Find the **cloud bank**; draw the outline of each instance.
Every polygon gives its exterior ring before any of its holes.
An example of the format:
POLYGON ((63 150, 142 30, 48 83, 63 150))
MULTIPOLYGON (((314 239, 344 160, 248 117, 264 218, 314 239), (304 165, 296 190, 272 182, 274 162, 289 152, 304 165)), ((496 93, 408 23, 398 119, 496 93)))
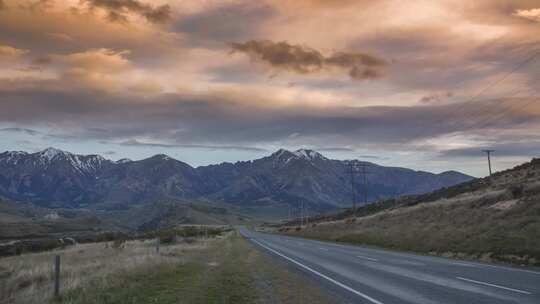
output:
POLYGON ((36 130, 35 140, 48 141, 46 146, 78 144, 118 152, 187 149, 205 154, 218 149, 221 155, 242 155, 241 159, 279 147, 287 148, 306 147, 319 148, 340 156, 385 154, 380 159, 401 159, 413 155, 437 166, 451 166, 440 159, 448 156, 467 158, 476 150, 490 146, 504 150, 509 163, 519 156, 530 157, 540 151, 539 132, 538 71, 540 60, 532 60, 517 70, 516 66, 540 49, 540 27, 538 21, 538 0, 479 0, 473 5, 466 1, 413 1, 406 4, 394 1, 254 1, 84 0, 2 0, 0 5, 0 126, 3 135, 17 145, 17 137, 31 134, 20 130, 36 130), (425 155, 430 153, 442 156, 436 161, 425 155), (99 145, 102 140, 110 146, 99 145))

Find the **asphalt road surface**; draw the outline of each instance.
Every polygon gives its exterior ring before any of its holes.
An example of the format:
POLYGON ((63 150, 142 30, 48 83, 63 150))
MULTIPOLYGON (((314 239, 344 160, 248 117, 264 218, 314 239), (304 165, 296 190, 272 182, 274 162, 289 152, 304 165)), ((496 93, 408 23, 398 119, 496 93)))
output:
POLYGON ((540 272, 532 270, 426 256, 310 240, 299 238, 254 232, 241 228, 241 234, 262 250, 289 263, 294 267, 309 275, 351 303, 389 304, 400 303, 428 304, 437 303, 496 304, 501 303, 540 304, 540 272))

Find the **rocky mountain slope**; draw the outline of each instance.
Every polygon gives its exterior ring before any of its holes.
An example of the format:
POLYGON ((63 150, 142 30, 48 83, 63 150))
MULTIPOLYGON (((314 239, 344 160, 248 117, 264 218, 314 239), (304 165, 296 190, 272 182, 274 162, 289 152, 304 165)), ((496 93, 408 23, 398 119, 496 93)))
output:
MULTIPOLYGON (((281 150, 261 159, 193 168, 187 164, 164 155, 158 155, 138 161, 125 160, 114 162, 95 155, 77 155, 51 148, 36 153, 8 152, 0 154, 0 196, 14 200, 31 202, 39 206, 50 208, 89 208, 99 210, 123 210, 135 205, 148 204, 158 201, 169 201, 206 200, 247 207, 290 206, 295 208, 303 202, 313 211, 329 210, 351 205, 351 186, 348 170, 366 165, 369 185, 368 197, 370 201, 407 194, 419 194, 467 181, 472 177, 456 172, 447 172, 436 174, 402 168, 386 167, 356 160, 348 161, 331 160, 312 150, 299 150, 294 152, 281 150)), ((363 195, 363 184, 359 174, 354 186, 358 198, 363 195)))

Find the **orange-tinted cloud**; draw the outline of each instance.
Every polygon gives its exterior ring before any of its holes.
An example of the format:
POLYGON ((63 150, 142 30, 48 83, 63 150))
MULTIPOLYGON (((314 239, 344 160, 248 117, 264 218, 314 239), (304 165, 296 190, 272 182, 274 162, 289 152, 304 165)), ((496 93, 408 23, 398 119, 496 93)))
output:
MULTIPOLYGON (((538 115, 536 104, 522 108, 531 97, 537 96, 539 60, 530 62, 496 85, 483 90, 511 71, 540 47, 540 28, 536 19, 538 0, 477 0, 472 6, 469 0, 441 1, 334 1, 312 0, 284 1, 213 0, 203 1, 145 0, 0 0, 5 6, 0 15, 0 124, 10 123, 32 128, 37 124, 50 124, 63 130, 88 129, 98 123, 111 131, 105 135, 121 142, 130 138, 143 139, 145 135, 155 136, 158 142, 178 141, 193 144, 252 146, 248 142, 280 144, 351 146, 363 144, 377 146, 398 142, 406 149, 404 142, 444 137, 453 132, 461 132, 503 141, 512 141, 499 135, 504 130, 519 131, 522 137, 540 132, 539 126, 531 123, 538 115), (462 103, 478 92, 483 92, 474 102, 462 103), (479 129, 476 120, 492 121, 479 129), (352 81, 374 79, 379 81, 352 81)), ((81 140, 91 140, 102 133, 80 132, 81 140)))
POLYGON ((0 60, 12 60, 20 57, 25 54, 29 52, 28 50, 20 49, 11 46, 5 45, 0 45, 0 60))
POLYGON ((522 9, 516 10, 514 13, 515 16, 527 19, 533 21, 540 22, 540 8, 535 8, 533 9, 528 9, 530 10, 522 9))

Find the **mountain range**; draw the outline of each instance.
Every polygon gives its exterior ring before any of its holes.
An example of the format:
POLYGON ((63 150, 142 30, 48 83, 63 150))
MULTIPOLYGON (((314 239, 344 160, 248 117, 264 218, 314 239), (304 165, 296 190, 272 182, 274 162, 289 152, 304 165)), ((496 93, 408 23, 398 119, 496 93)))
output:
POLYGON ((357 160, 338 160, 328 159, 316 151, 304 149, 293 151, 281 149, 270 155, 256 160, 194 167, 163 154, 136 161, 125 159, 115 162, 96 155, 79 155, 52 148, 35 153, 9 151, 0 154, 0 196, 11 200, 29 202, 41 207, 105 210, 124 210, 132 207, 167 201, 184 202, 202 201, 216 202, 243 208, 277 206, 297 208, 302 202, 313 212, 323 211, 350 206, 353 187, 358 201, 363 201, 365 187, 361 167, 365 166, 369 201, 409 194, 420 194, 471 180, 473 177, 454 171, 449 171, 438 174, 396 167, 388 167, 357 160), (351 186, 350 169, 357 171, 355 182, 351 186))

